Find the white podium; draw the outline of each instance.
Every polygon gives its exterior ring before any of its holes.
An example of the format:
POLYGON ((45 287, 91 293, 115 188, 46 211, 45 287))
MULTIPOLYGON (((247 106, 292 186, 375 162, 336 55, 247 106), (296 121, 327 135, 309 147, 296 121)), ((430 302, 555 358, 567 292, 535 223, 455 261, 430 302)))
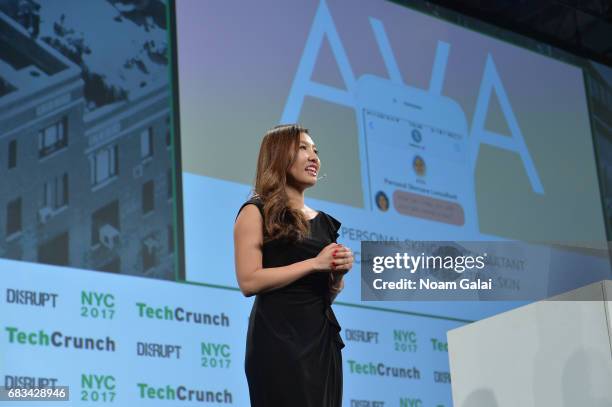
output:
POLYGON ((612 407, 612 281, 607 280, 577 289, 548 300, 534 303, 449 331, 448 334, 453 403, 455 407, 612 407))

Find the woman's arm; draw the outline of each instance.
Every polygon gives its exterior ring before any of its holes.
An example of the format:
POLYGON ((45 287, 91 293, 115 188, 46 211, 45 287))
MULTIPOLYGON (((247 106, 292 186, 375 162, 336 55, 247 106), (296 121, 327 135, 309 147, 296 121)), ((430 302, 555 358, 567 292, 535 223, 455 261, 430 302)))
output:
POLYGON ((339 293, 341 292, 345 285, 343 277, 352 267, 354 259, 352 251, 347 247, 340 245, 333 255, 334 259, 334 265, 332 268, 336 273, 332 272, 329 276, 329 285, 331 302, 333 302, 339 293))
POLYGON ((343 289, 345 284, 344 282, 343 275, 339 275, 338 277, 334 277, 334 274, 330 274, 330 286, 331 300, 332 304, 333 302, 337 296, 342 290, 343 289))
POLYGON ((263 220, 259 211, 255 205, 246 205, 240 213, 234 226, 234 247, 236 275, 241 292, 247 297, 260 293, 281 288, 312 272, 329 270, 332 259, 333 248, 338 244, 332 243, 324 248, 317 257, 280 267, 262 268, 263 224, 263 220))

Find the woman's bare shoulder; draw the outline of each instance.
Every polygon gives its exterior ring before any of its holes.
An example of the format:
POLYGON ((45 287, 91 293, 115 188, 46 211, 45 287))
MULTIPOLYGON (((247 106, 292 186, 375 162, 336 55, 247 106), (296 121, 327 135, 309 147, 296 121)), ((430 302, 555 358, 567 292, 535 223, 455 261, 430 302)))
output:
POLYGON ((241 223, 245 222, 252 223, 262 223, 263 220, 261 212, 257 205, 254 203, 247 203, 242 206, 236 218, 236 223, 241 223))

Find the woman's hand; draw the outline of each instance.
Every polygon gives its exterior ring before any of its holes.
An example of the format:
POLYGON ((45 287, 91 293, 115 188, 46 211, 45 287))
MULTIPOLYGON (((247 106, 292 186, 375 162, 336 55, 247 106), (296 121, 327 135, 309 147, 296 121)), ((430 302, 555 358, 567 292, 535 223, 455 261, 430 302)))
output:
POLYGON ((339 244, 335 243, 330 243, 322 249, 316 257, 312 259, 313 263, 313 271, 318 272, 322 272, 331 270, 332 264, 335 255, 340 246, 339 244))
POLYGON ((331 243, 324 248, 323 248, 319 254, 313 259, 314 263, 314 270, 319 272, 332 270, 334 272, 338 272, 341 274, 345 274, 352 267, 353 261, 353 255, 351 250, 341 244, 331 243))
POLYGON ((352 267, 354 259, 352 251, 349 248, 339 244, 337 249, 332 254, 333 260, 331 266, 331 270, 338 273, 339 275, 343 275, 347 273, 352 267))

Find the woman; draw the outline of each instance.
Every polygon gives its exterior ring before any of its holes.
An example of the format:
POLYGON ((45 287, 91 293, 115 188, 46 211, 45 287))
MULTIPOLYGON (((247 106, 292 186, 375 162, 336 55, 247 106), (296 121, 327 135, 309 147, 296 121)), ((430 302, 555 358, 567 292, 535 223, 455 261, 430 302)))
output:
POLYGON ((341 349, 345 346, 339 334, 340 328, 330 305, 344 285, 342 276, 352 267, 353 255, 349 249, 336 243, 340 222, 323 212, 314 210, 304 205, 304 190, 316 184, 320 165, 317 150, 307 130, 296 125, 280 125, 267 132, 261 144, 257 166, 254 196, 240 207, 234 228, 235 262, 239 287, 245 296, 257 295, 250 315, 246 347, 245 368, 252 407, 340 407, 342 398, 342 368, 341 349))

